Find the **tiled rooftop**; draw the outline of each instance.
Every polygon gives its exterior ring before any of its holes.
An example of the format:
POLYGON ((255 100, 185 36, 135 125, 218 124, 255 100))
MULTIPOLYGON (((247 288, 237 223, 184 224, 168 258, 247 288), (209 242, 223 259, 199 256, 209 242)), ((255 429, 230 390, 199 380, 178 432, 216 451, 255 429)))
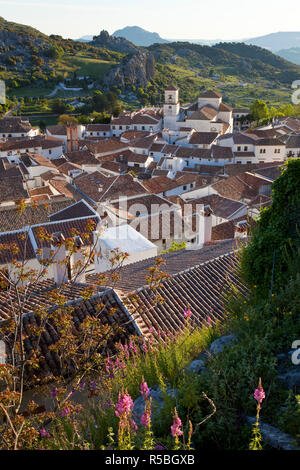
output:
POLYGON ((190 307, 192 314, 191 321, 195 326, 207 325, 209 316, 212 324, 224 318, 226 296, 230 293, 236 297, 232 287, 243 295, 247 295, 247 289, 240 281, 237 273, 238 265, 237 253, 229 253, 200 265, 196 265, 177 274, 166 280, 154 291, 147 287, 140 289, 132 299, 130 295, 127 299, 126 304, 142 334, 147 337, 152 329, 154 337, 158 338, 160 332, 171 334, 181 330, 185 323, 184 314, 185 308, 190 307))
MULTIPOLYGON (((226 242, 211 246, 207 246, 199 250, 186 250, 160 255, 166 261, 166 265, 162 269, 169 274, 173 275, 179 272, 205 262, 232 251, 234 246, 234 241, 226 242)), ((120 277, 117 283, 117 287, 118 291, 126 293, 132 292, 147 284, 146 277, 149 276, 149 268, 153 267, 155 263, 155 258, 151 258, 146 260, 145 260, 122 267, 118 273, 120 277)), ((93 274, 87 277, 87 283, 95 283, 97 279, 97 275, 93 274)), ((113 281, 111 279, 112 272, 108 272, 107 286, 110 286, 113 281)))

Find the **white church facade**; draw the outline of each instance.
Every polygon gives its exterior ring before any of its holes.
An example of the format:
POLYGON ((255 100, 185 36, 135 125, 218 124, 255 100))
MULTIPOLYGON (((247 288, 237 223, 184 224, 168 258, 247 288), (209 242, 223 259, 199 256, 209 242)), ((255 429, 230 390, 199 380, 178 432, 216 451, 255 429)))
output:
POLYGON ((165 91, 164 116, 164 128, 170 131, 174 131, 194 129, 198 132, 215 132, 221 135, 233 132, 233 109, 222 102, 222 95, 215 91, 209 90, 202 93, 195 104, 187 108, 182 108, 179 99, 179 89, 171 83, 165 91))

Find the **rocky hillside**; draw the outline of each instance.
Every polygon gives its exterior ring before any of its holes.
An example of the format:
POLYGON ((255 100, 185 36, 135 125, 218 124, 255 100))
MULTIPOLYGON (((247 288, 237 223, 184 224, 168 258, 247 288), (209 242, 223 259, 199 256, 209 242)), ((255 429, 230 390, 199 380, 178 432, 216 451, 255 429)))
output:
POLYGON ((120 87, 123 89, 128 86, 135 86, 144 88, 147 87, 148 82, 154 78, 155 74, 155 63, 153 55, 144 51, 139 51, 128 58, 126 58, 121 61, 120 65, 110 71, 104 79, 104 83, 109 87, 114 86, 120 87))
POLYGON ((134 88, 147 88, 143 96, 143 102, 161 103, 164 88, 171 80, 181 88, 181 98, 185 101, 193 99, 201 89, 210 86, 215 86, 227 95, 233 104, 236 95, 240 96, 239 83, 249 82, 255 86, 256 97, 258 90, 257 83, 261 88, 261 95, 264 95, 266 89, 275 89, 268 97, 273 101, 281 87, 287 87, 300 76, 300 67, 262 48, 241 43, 220 43, 211 47, 187 42, 179 42, 155 44, 148 47, 139 47, 122 37, 110 36, 107 31, 103 31, 88 44, 54 35, 47 36, 30 27, 9 22, 0 17, 0 79, 5 80, 8 90, 28 88, 44 88, 48 94, 61 81, 76 75, 90 76, 95 82, 97 89, 115 87, 122 90, 134 88), (236 86, 231 91, 226 88, 228 83, 236 86))
POLYGON ((243 43, 220 43, 214 46, 203 46, 195 44, 177 42, 166 44, 156 44, 147 48, 154 56, 156 61, 162 64, 176 64, 185 67, 191 67, 198 68, 205 76, 207 72, 211 67, 217 69, 225 74, 234 75, 247 80, 252 79, 276 80, 278 82, 290 84, 294 80, 299 78, 300 69, 298 65, 293 64, 278 56, 266 50, 256 46, 247 45, 243 43))
POLYGON ((107 31, 103 30, 98 36, 94 36, 93 40, 90 44, 97 46, 104 47, 108 49, 127 54, 133 54, 138 52, 138 48, 133 44, 124 38, 120 37, 110 36, 107 31))

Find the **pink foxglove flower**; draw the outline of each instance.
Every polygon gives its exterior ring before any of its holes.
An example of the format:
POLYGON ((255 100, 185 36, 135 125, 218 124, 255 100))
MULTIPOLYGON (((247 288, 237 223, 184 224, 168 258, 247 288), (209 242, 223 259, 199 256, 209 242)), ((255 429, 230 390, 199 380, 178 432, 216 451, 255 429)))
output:
POLYGON ((42 428, 40 431, 40 433, 41 437, 46 438, 50 438, 50 434, 44 429, 46 428, 42 428))
POLYGON ((184 314, 184 318, 186 319, 191 318, 192 314, 192 313, 189 307, 185 309, 184 314))
POLYGON ((256 389, 254 393, 254 397, 257 402, 261 404, 262 402, 265 398, 265 393, 262 386, 261 380, 260 378, 258 388, 256 389))
POLYGON ((133 402, 131 396, 127 393, 120 394, 122 393, 120 393, 118 402, 116 405, 116 409, 115 413, 117 417, 127 417, 131 412, 133 408, 133 402))
POLYGON ((131 429, 135 432, 137 432, 138 431, 138 427, 134 420, 132 418, 131 425, 131 429))
POLYGON ((173 420, 173 424, 171 427, 171 432, 173 437, 178 437, 182 435, 183 433, 182 428, 181 430, 182 423, 179 417, 178 416, 176 408, 175 410, 175 414, 173 420))
POLYGON ((143 381, 140 386, 140 389, 141 395, 145 398, 143 399, 147 399, 149 396, 150 392, 147 384, 144 380, 143 378, 143 381))
POLYGON ((150 415, 148 411, 147 411, 142 415, 141 419, 141 423, 144 427, 148 427, 150 423, 150 415))

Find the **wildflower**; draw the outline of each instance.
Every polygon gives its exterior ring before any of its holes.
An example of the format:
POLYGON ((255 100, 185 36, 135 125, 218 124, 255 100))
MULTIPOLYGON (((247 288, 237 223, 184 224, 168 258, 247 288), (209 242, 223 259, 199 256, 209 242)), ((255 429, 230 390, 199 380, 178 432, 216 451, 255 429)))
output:
POLYGON ((208 315, 207 320, 208 325, 212 325, 211 324, 212 321, 210 315, 209 317, 208 315))
POLYGON ((129 349, 135 354, 137 351, 135 344, 131 341, 129 343, 129 349))
POLYGON ((53 388, 51 391, 51 396, 53 399, 57 396, 58 392, 56 388, 53 388))
POLYGON ((134 420, 132 418, 131 425, 131 429, 135 432, 137 432, 138 431, 138 427, 134 420))
POLYGON ((92 380, 89 384, 89 385, 90 390, 94 390, 92 391, 96 390, 96 383, 93 381, 92 380))
POLYGON ((145 399, 147 399, 148 398, 150 393, 149 390, 147 383, 146 383, 143 378, 143 381, 140 386, 140 390, 141 394, 144 398, 145 399))
POLYGON ((40 431, 40 433, 41 437, 46 438, 50 438, 50 434, 44 429, 46 428, 42 428, 40 431))
POLYGON ((69 407, 65 407, 65 409, 61 409, 59 412, 60 416, 63 417, 67 417, 70 413, 70 409, 69 407))
POLYGON ((133 408, 133 402, 131 396, 127 393, 120 394, 122 393, 119 394, 119 399, 117 404, 115 413, 117 417, 128 416, 132 410, 133 408))
POLYGON ((147 352, 147 346, 144 342, 142 345, 142 349, 146 354, 147 352))
POLYGON ((163 446, 159 445, 158 445, 153 449, 156 450, 165 450, 165 448, 163 446))
POLYGON ((262 402, 265 398, 265 393, 262 386, 261 379, 259 379, 259 383, 258 387, 255 391, 254 393, 254 397, 257 402, 261 404, 262 402))
POLYGON ((112 403, 111 400, 108 400, 105 405, 105 407, 110 408, 112 407, 112 403))
POLYGON ((175 414, 173 420, 173 424, 171 427, 171 432, 173 437, 178 437, 182 435, 183 433, 183 431, 181 429, 182 423, 179 417, 178 416, 176 408, 175 409, 175 414))
POLYGON ((192 313, 189 307, 185 309, 184 314, 184 318, 186 319, 191 318, 192 314, 192 313))
POLYGON ((142 416, 141 419, 141 423, 144 427, 148 427, 150 423, 150 414, 147 410, 142 416))

